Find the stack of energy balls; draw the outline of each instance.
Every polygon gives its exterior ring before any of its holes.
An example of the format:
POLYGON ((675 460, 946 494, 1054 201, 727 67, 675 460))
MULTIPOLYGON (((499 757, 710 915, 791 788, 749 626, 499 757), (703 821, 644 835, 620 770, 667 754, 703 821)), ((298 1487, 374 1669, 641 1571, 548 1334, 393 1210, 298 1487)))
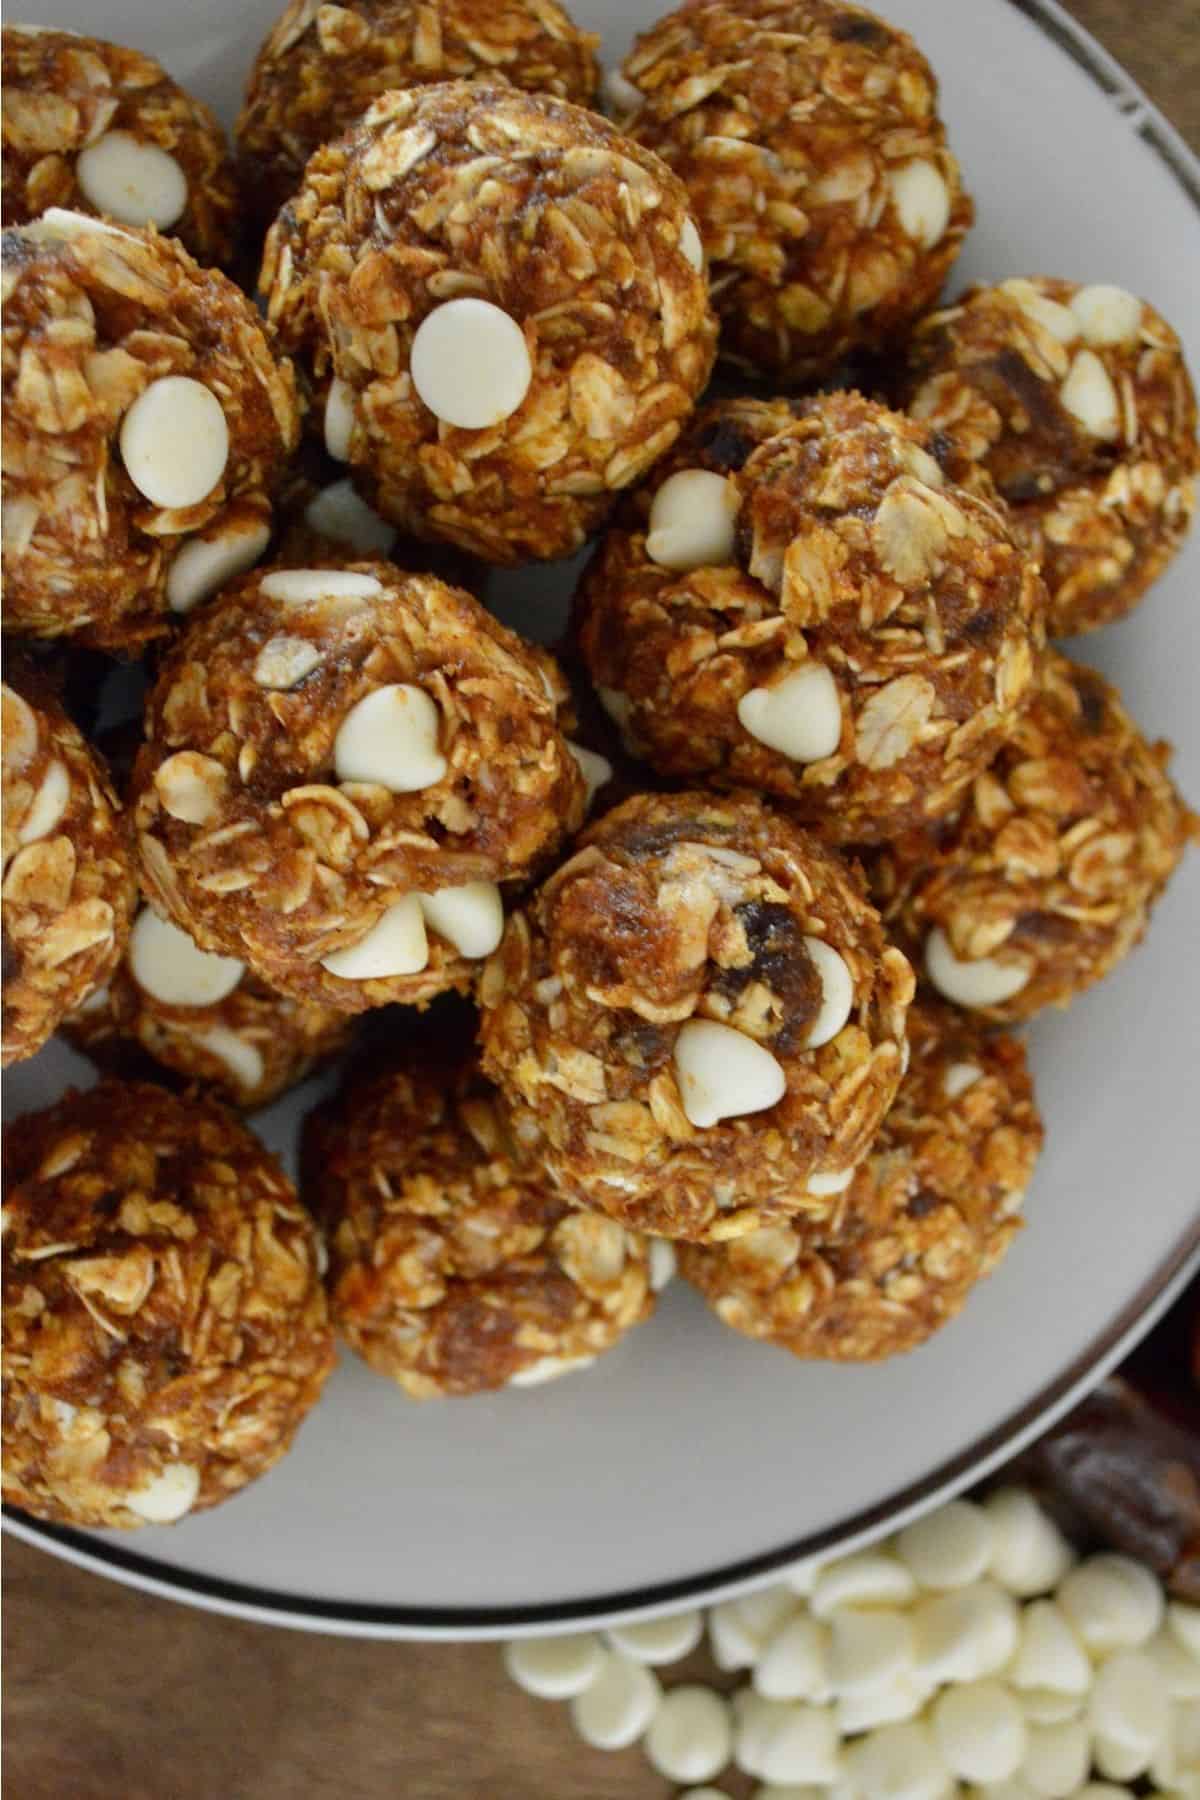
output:
POLYGON ((596 44, 554 0, 291 0, 254 62, 232 156, 212 115, 144 54, 63 31, 4 30, 4 627, 11 639, 4 685, 4 1062, 33 1056, 60 1029, 105 1076, 8 1132, 4 1328, 6 1497, 42 1517, 95 1526, 171 1520, 226 1497, 281 1456, 331 1367, 333 1331, 416 1398, 536 1383, 592 1360, 648 1315, 676 1263, 728 1325, 806 1357, 877 1359, 915 1346, 953 1315, 1012 1239, 1043 1134, 1021 1045, 1002 1028, 1069 1001, 1133 948, 1196 823, 1111 686, 1046 643, 1127 613, 1178 548, 1193 510, 1197 408, 1176 335, 1149 304, 1115 287, 1021 275, 931 311, 973 217, 923 54, 903 32, 836 0, 690 0, 640 36, 598 115, 596 44), (484 606, 489 567, 561 558, 595 542, 558 658, 505 629, 484 606), (298 1192, 242 1120, 352 1045, 342 1090, 307 1119, 298 1192), (111 662, 145 659, 143 703, 114 713, 111 662))

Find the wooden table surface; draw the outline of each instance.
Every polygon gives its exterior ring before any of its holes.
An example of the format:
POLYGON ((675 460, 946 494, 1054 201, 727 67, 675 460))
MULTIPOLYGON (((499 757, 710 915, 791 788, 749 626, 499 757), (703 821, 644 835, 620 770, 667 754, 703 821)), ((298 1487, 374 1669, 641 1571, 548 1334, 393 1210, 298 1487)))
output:
MULTIPOLYGON (((260 1627, 194 1612, 85 1574, 10 1539, 4 1548, 4 1768, 12 1800, 582 1800, 660 1800, 676 1790, 652 1774, 638 1751, 613 1755, 590 1751, 574 1738, 562 1707, 529 1699, 506 1681, 494 1645, 431 1646, 356 1642, 260 1627)), ((1195 0, 1067 0, 1069 10, 1113 52, 1194 146, 1200 145, 1200 11, 1195 0)), ((734 1797, 749 1793, 747 1784, 723 1778, 734 1797)))

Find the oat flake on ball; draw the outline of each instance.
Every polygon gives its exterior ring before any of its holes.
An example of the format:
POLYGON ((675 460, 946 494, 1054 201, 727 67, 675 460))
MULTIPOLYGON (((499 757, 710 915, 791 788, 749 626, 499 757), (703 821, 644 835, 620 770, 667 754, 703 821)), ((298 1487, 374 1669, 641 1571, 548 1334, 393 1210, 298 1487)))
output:
POLYGON ((401 528, 503 563, 568 555, 601 522, 616 492, 631 485, 670 447, 709 375, 716 335, 704 279, 689 253, 687 195, 662 163, 596 116, 562 101, 501 86, 458 82, 386 94, 342 137, 312 156, 301 187, 269 233, 260 282, 282 342, 306 370, 328 452, 351 466, 365 499, 401 528))

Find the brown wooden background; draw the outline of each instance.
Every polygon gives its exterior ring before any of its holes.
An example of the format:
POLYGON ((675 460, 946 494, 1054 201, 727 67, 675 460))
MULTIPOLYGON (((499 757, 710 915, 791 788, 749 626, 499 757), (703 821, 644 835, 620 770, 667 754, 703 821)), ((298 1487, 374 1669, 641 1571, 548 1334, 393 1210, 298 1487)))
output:
MULTIPOLYGON (((508 1683, 492 1645, 432 1646, 356 1642, 256 1627, 195 1612, 110 1584, 8 1539, 4 1552, 4 1771, 10 1800, 661 1800, 675 1790, 651 1773, 638 1751, 606 1756, 578 1744, 562 1707, 529 1699, 508 1683)), ((1194 145, 1200 145, 1200 0, 1067 0, 1068 9, 1114 53, 1194 145)), ((735 1797, 749 1793, 748 1784, 726 1777, 723 1783, 735 1797)))

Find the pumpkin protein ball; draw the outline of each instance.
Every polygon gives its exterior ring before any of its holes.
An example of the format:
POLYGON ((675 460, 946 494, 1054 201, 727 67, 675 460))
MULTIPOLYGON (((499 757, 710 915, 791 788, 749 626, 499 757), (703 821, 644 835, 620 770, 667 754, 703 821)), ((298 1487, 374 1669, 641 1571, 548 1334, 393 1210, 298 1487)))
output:
POLYGON ((1127 614, 1176 555, 1195 511, 1195 476, 1200 467, 1196 398, 1178 336, 1153 307, 1117 286, 1032 277, 971 288, 954 304, 921 320, 911 338, 900 392, 909 413, 954 438, 957 447, 989 473, 1012 512, 1015 528, 1039 555, 1049 593, 1048 624, 1052 636, 1064 637, 1094 629, 1127 614))
POLYGON ((942 471, 929 431, 855 393, 832 393, 797 404, 722 402, 704 410, 630 510, 632 523, 611 529, 581 580, 574 629, 593 681, 633 749, 664 775, 765 790, 831 842, 872 842, 947 814, 993 757, 1027 698, 1043 633, 1044 593, 1035 562, 1017 543, 984 477, 969 490, 942 471))
POLYGON ((594 103, 598 82, 595 36, 580 30, 557 0, 354 0, 333 10, 312 0, 290 0, 260 49, 250 73, 236 133, 250 204, 265 225, 300 186, 309 156, 353 125, 372 102, 387 91, 475 77, 589 106, 594 103))
POLYGON ((8 654, 2 691, 3 806, 3 879, 1 915, 3 942, 3 1065, 33 1057, 65 1017, 109 977, 124 949, 137 894, 130 835, 103 764, 48 690, 15 655, 8 654))
POLYGON ((670 447, 710 372, 716 332, 684 190, 663 164, 597 116, 564 102, 495 85, 459 82, 386 94, 345 136, 312 156, 301 189, 268 234, 260 285, 281 340, 307 374, 327 450, 350 465, 363 496, 379 513, 418 537, 446 540, 491 562, 510 563, 569 555, 600 524, 615 494, 634 482, 670 447))
POLYGON ((467 594, 382 562, 309 569, 278 567, 244 576, 197 616, 164 657, 146 712, 146 740, 135 767, 133 807, 144 881, 151 902, 206 950, 236 958, 281 994, 353 1012, 395 1001, 421 1005, 447 988, 466 988, 502 933, 502 886, 523 880, 583 818, 584 781, 557 727, 558 698, 542 672, 547 653, 528 649, 467 594))
POLYGON ((299 417, 291 365, 279 361, 250 301, 218 271, 201 269, 178 244, 156 235, 115 228, 80 214, 51 210, 38 223, 3 234, 4 551, 3 627, 42 639, 70 635, 111 652, 133 654, 263 553, 271 533, 271 495, 281 464, 299 438, 299 417))
POLYGON ((1152 908, 1189 842, 1200 837, 1200 820, 1191 814, 1166 775, 1169 745, 1144 739, 1113 688, 1096 672, 1047 649, 1032 703, 990 769, 976 780, 960 814, 932 833, 913 834, 881 848, 868 862, 872 894, 890 929, 940 995, 996 1024, 1025 1020, 1047 1005, 1063 1006, 1110 971, 1143 937, 1152 908))
POLYGON ((807 1231, 802 1221, 780 1220, 725 1245, 679 1247, 679 1272, 699 1289, 725 1324, 805 1358, 875 1361, 916 1347, 958 1313, 975 1284, 995 1268, 1019 1229, 1021 1205, 1042 1145, 1043 1133, 1023 1048, 1010 1036, 987 1032, 949 1007, 918 1001, 907 1016, 911 1062, 880 1131, 826 1230, 807 1231))
POLYGON ((468 1060, 456 1068, 431 1068, 425 1051, 397 1060, 365 1084, 348 1082, 342 1093, 309 1115, 304 1142, 304 1194, 326 1231, 330 1254, 329 1291, 333 1323, 355 1352, 417 1399, 531 1385, 591 1362, 651 1312, 655 1298, 650 1244, 612 1219, 566 1205, 535 1164, 521 1158, 512 1141, 498 1096, 468 1060))
POLYGON ((626 131, 668 163, 686 187, 706 254, 721 330, 720 355, 739 370, 797 386, 817 380, 854 352, 887 350, 935 299, 974 216, 936 108, 938 83, 912 38, 868 12, 830 0, 687 0, 638 37, 621 70, 637 101, 620 119, 626 131))
POLYGON ((513 915, 480 983, 482 1068, 503 1090, 521 1148, 539 1159, 565 1197, 656 1235, 704 1240, 734 1237, 778 1216, 827 1217, 869 1145, 898 1084, 913 974, 904 956, 888 943, 854 873, 835 854, 748 795, 637 795, 586 830, 574 854, 513 915))
POLYGON ((4 131, 2 160, 4 220, 10 227, 27 223, 56 207, 107 217, 120 225, 156 228, 177 238, 200 264, 227 264, 232 258, 237 196, 224 134, 212 110, 180 88, 157 62, 139 52, 72 32, 23 25, 3 27, 2 38, 4 131))
POLYGON ((6 1238, 3 1278, 4 1498, 45 1520, 96 1529, 172 1522, 225 1499, 276 1464, 318 1396, 334 1361, 315 1228, 277 1164, 236 1118, 209 1100, 176 1097, 151 1084, 108 1081, 22 1119, 4 1142, 6 1238))

